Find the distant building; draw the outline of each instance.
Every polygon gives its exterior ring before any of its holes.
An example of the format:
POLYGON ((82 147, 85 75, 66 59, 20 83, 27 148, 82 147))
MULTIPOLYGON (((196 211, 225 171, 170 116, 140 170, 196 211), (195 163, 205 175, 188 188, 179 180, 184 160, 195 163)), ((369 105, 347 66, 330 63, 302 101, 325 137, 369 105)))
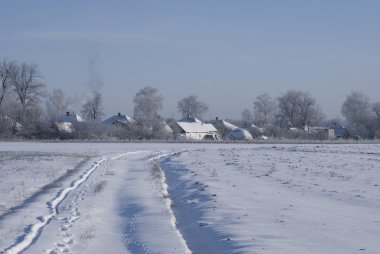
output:
POLYGON ((74 138, 77 134, 77 132, 75 128, 79 126, 80 123, 84 123, 85 122, 83 118, 73 112, 72 113, 68 112, 66 112, 66 114, 61 116, 58 121, 53 124, 53 126, 57 133, 59 137, 59 138, 66 139, 74 138))
POLYGON ((106 126, 113 126, 111 125, 117 126, 121 126, 125 127, 131 124, 135 123, 135 120, 130 117, 126 115, 124 115, 119 112, 118 114, 111 117, 103 121, 102 124, 106 126))
POLYGON ((68 112, 65 112, 67 113, 59 118, 59 122, 69 122, 73 124, 81 122, 82 122, 86 121, 81 117, 73 112, 72 113, 68 112))
POLYGON ((329 128, 328 131, 328 138, 331 139, 346 139, 350 137, 350 134, 347 128, 341 127, 336 127, 332 128, 329 128))
POLYGON ((187 117, 189 118, 184 118, 178 121, 174 124, 173 129, 176 134, 176 139, 185 140, 220 140, 220 134, 216 128, 212 124, 204 123, 197 118, 187 117))

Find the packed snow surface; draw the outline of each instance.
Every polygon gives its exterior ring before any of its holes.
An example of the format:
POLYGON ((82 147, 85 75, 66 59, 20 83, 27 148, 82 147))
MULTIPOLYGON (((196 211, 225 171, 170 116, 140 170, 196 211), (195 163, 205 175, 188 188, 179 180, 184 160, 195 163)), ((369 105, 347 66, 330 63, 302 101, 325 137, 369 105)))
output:
POLYGON ((0 253, 219 253, 380 253, 380 145, 372 144, 275 145, 271 144, 168 144, 88 143, 12 143, 2 142, 0 149, 0 253))

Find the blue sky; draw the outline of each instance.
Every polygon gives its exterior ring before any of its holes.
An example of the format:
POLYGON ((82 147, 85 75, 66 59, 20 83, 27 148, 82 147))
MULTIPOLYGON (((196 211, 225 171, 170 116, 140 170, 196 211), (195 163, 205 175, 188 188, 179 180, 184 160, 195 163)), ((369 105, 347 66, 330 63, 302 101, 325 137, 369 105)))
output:
MULTIPOLYGON (((307 0, 193 1, 80 1, 2 0, 0 20, 0 58, 37 63, 49 90, 60 87, 69 95, 80 98, 94 87, 102 92, 107 116, 120 111, 131 115, 133 111, 133 98, 137 91, 146 85, 158 88, 164 97, 164 115, 177 117, 177 101, 193 93, 210 106, 208 117, 239 118, 244 107, 252 109, 254 97, 265 92, 275 97, 291 89, 308 91, 315 97, 328 117, 339 116, 341 103, 351 91, 361 91, 369 96, 372 101, 380 101, 380 0, 321 0, 317 1, 307 0)), ((73 110, 79 110, 77 104, 73 110)))

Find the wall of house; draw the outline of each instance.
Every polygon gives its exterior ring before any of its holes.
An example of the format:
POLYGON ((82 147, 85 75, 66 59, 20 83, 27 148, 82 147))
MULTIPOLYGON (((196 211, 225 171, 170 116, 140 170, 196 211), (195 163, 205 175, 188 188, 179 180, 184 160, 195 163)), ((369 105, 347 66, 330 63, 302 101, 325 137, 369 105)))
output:
POLYGON ((328 139, 335 139, 335 130, 333 128, 329 128, 328 131, 328 139))

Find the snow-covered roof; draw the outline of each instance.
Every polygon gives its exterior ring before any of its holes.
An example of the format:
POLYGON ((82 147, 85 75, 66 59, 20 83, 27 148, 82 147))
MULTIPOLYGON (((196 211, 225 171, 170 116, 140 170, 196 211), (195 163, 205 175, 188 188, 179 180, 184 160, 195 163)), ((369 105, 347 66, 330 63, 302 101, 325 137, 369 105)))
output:
POLYGON ((78 115, 74 113, 71 113, 71 115, 68 111, 66 114, 60 117, 59 121, 62 122, 69 122, 73 123, 80 122, 84 122, 84 119, 78 115))
POLYGON ((236 128, 238 129, 235 129, 229 133, 227 134, 227 138, 235 140, 244 140, 246 141, 253 140, 252 135, 246 130, 240 128, 236 128))
POLYGON ((265 128, 259 127, 252 123, 249 128, 252 129, 256 130, 262 133, 266 132, 265 131, 265 128))
POLYGON ((102 124, 107 125, 111 125, 117 123, 125 123, 123 124, 133 123, 136 121, 130 117, 129 116, 118 113, 118 114, 111 117, 103 121, 102 124))
POLYGON ((180 121, 176 123, 187 133, 204 133, 217 132, 217 129, 211 124, 204 123, 200 122, 182 122, 180 121))
POLYGON ((224 120, 216 120, 212 121, 212 124, 218 129, 224 129, 232 131, 233 130, 237 129, 238 127, 224 120))

